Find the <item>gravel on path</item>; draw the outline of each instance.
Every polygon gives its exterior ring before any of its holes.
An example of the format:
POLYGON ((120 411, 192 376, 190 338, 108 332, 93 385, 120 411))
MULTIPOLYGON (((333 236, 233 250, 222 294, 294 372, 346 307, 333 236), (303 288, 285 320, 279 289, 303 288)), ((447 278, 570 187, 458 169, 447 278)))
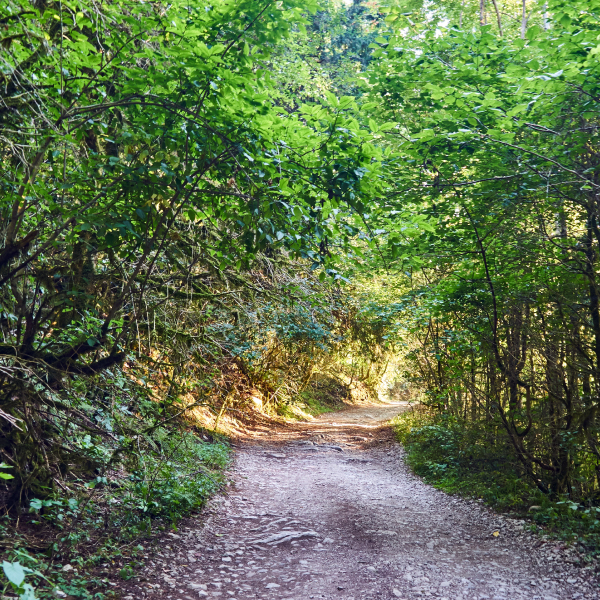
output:
POLYGON ((600 591, 590 569, 579 565, 577 556, 568 548, 525 532, 521 521, 501 516, 482 505, 444 494, 414 476, 403 462, 403 452, 386 422, 404 408, 399 405, 377 405, 334 413, 259 440, 239 443, 228 495, 215 498, 197 519, 188 519, 178 533, 167 534, 146 565, 143 579, 129 584, 126 600, 141 598, 187 600, 202 598, 221 600, 263 599, 268 600, 371 600, 436 598, 442 600, 534 600, 599 599, 600 591))

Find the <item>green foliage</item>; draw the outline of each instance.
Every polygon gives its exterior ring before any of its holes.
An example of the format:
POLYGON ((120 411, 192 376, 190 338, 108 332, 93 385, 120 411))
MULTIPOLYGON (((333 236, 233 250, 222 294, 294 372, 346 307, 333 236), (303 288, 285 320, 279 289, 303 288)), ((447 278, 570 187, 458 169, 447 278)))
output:
POLYGON ((409 16, 411 23, 428 22, 431 29, 451 25, 467 31, 483 28, 497 36, 512 38, 526 37, 528 30, 541 29, 549 26, 552 13, 552 3, 535 0, 496 0, 480 2, 479 0, 434 0, 426 2, 422 0, 398 0, 391 5, 395 8, 387 18, 388 23, 393 23, 399 19, 399 12, 409 16))
MULTIPOLYGON (((4 592, 10 590, 18 594, 19 600, 35 600, 39 598, 44 600, 57 597, 56 591, 78 598, 101 600, 106 597, 102 592, 96 591, 100 588, 97 581, 92 582, 78 577, 72 577, 69 581, 65 578, 60 565, 53 565, 51 560, 44 556, 36 558, 26 550, 15 545, 9 560, 5 560, 2 565, 4 574, 7 581, 4 585, 4 592), (95 587, 95 592, 88 591, 88 587, 95 587)), ((5 534, 4 527, 0 527, 0 531, 5 534)), ((21 541, 18 535, 16 541, 21 541)))
POLYGON ((368 310, 379 317, 395 347, 401 352, 402 376, 436 418, 402 431, 415 470, 450 491, 471 491, 500 508, 541 506, 533 518, 567 537, 574 535, 590 549, 598 546, 596 510, 600 501, 600 370, 600 314, 598 310, 598 216, 597 95, 600 79, 597 57, 599 2, 519 3, 526 9, 514 26, 478 12, 486 3, 402 3, 389 9, 385 41, 377 51, 363 88, 373 106, 373 128, 392 151, 385 170, 390 189, 370 214, 369 224, 377 244, 363 254, 368 271, 376 262, 390 274, 390 290, 373 292, 368 310))
POLYGON ((499 422, 485 427, 475 425, 467 428, 456 419, 443 414, 436 418, 426 413, 408 412, 395 419, 394 425, 398 438, 408 450, 408 462, 415 472, 449 492, 480 497, 490 504, 501 509, 524 509, 531 493, 535 494, 535 489, 521 478, 522 470, 512 457, 508 447, 509 442, 506 436, 502 435, 499 422))
MULTIPOLYGON (((411 3, 414 14, 403 14, 406 2, 389 8, 386 42, 377 51, 363 88, 373 104, 373 130, 382 126, 381 143, 392 149, 385 171, 389 188, 368 219, 376 247, 370 245, 364 255, 369 271, 375 262, 393 274, 396 297, 376 302, 369 309, 385 323, 397 348, 402 348, 406 380, 418 391, 427 407, 455 420, 457 431, 485 431, 491 422, 499 429, 514 475, 555 502, 565 497, 586 507, 600 503, 600 387, 600 314, 598 308, 598 157, 596 152, 599 117, 596 100, 600 77, 597 58, 599 2, 520 3, 527 9, 520 30, 486 25, 478 3, 411 3), (455 17, 462 7, 472 15, 461 24, 455 17)), ((423 430, 431 445, 468 444, 465 438, 446 437, 446 430, 423 430)), ((482 445, 493 449, 497 432, 489 439, 481 434, 482 445)), ((454 469, 452 464, 437 461, 435 469, 454 469)))
POLYGON ((138 467, 124 478, 114 478, 98 477, 86 484, 85 488, 95 491, 80 498, 74 497, 66 498, 58 493, 43 500, 34 498, 30 502, 30 512, 60 529, 68 531, 72 522, 77 521, 87 529, 99 528, 112 530, 112 534, 124 539, 150 530, 153 519, 160 519, 166 523, 176 523, 182 518, 202 506, 207 498, 218 490, 224 482, 220 472, 227 466, 229 458, 228 446, 223 442, 206 443, 199 440, 192 433, 161 430, 157 430, 154 435, 154 443, 138 456, 138 467), (102 512, 109 507, 111 511, 101 518, 102 512))
MULTIPOLYGON (((321 280, 340 279, 328 242, 343 231, 355 236, 359 230, 346 224, 349 216, 365 210, 367 197, 377 192, 382 151, 355 117, 355 99, 329 94, 326 103, 302 104, 292 115, 278 106, 267 63, 292 26, 304 26, 317 7, 315 2, 244 0, 190 3, 177 1, 166 6, 125 2, 43 4, 32 8, 27 0, 11 0, 0 8, 0 19, 4 26, 0 48, 4 94, 0 114, 2 248, 0 252, 0 363, 0 411, 14 478, 11 503, 32 495, 40 497, 63 477, 60 464, 76 464, 83 472, 120 456, 136 434, 132 422, 153 412, 145 394, 129 394, 127 404, 104 401, 130 378, 123 376, 124 363, 133 363, 145 382, 160 372, 172 381, 165 401, 172 413, 183 397, 194 396, 197 406, 207 403, 218 359, 241 355, 255 342, 226 332, 236 308, 227 296, 238 293, 246 306, 257 291, 252 275, 263 267, 260 257, 290 257, 320 269, 321 280), (105 437, 124 436, 123 445, 109 443, 110 451, 76 434, 75 428, 105 437), (181 365, 192 362, 199 377, 183 380, 181 365), (162 358, 177 354, 180 360, 161 371, 162 358), (152 374, 142 374, 141 360, 152 374)), ((326 331, 293 331, 291 322, 283 335, 291 345, 301 337, 312 347, 326 347, 326 331)))
MULTIPOLYGON (((21 561, 17 560, 11 562, 4 560, 2 564, 2 569, 10 587, 18 596, 19 600, 37 600, 36 591, 32 585, 27 579, 31 580, 33 577, 39 580, 48 581, 45 575, 36 568, 31 568, 20 563, 24 561, 19 557, 21 561)), ((33 560, 32 563, 36 566, 37 561, 33 560)))
MULTIPOLYGON (((0 471, 0 479, 8 480, 14 478, 14 476, 9 473, 7 473, 0 471)), ((1 463, 0 464, 0 469, 9 469, 12 467, 4 462, 3 462, 1 463)))
MULTIPOLYGON (((229 410, 242 414, 252 401, 291 417, 300 403, 312 415, 328 409, 331 389, 318 389, 318 375, 359 382, 373 394, 391 360, 406 394, 409 388, 436 417, 407 416, 397 425, 415 471, 451 491, 473 490, 495 506, 515 510, 536 503, 535 519, 547 527, 577 534, 589 548, 595 544, 600 484, 600 356, 598 163, 598 1, 504 2, 514 19, 494 10, 498 3, 394 1, 384 7, 371 3, 230 0, 162 5, 123 2, 38 4, 11 0, 0 8, 0 80, 1 232, 0 268, 0 426, 4 452, 0 479, 10 510, 53 532, 55 557, 73 556, 90 536, 97 543, 89 561, 112 554, 111 544, 175 523, 219 488, 228 450, 223 442, 205 443, 207 422, 215 432, 229 410)), ((53 573, 53 581, 86 598, 89 580, 53 573)), ((134 556, 119 564, 122 579, 132 577, 134 556)))
POLYGON ((281 404, 278 408, 278 414, 293 419, 313 417, 340 409, 346 401, 350 400, 350 391, 349 387, 333 377, 320 374, 315 374, 308 385, 299 393, 297 397, 291 399, 290 404, 281 404))
POLYGON ((141 469, 130 474, 128 483, 123 486, 123 505, 128 509, 118 521, 124 524, 131 522, 145 521, 147 517, 164 519, 168 522, 176 522, 184 516, 202 506, 207 498, 217 490, 224 481, 218 472, 227 466, 229 457, 228 446, 222 443, 208 444, 199 442, 195 436, 185 433, 174 439, 165 432, 158 436, 161 441, 161 453, 149 452, 143 455, 141 469))
MULTIPOLYGON (((44 499, 33 498, 29 504, 30 524, 43 523, 46 527, 39 529, 45 544, 53 549, 51 560, 43 556, 34 557, 20 545, 26 543, 14 529, 14 522, 5 522, 2 534, 13 539, 12 562, 5 562, 3 566, 7 578, 19 593, 32 594, 35 588, 41 595, 57 588, 71 596, 85 598, 97 597, 98 590, 107 587, 105 582, 93 581, 84 574, 100 562, 117 559, 124 564, 118 573, 122 579, 130 579, 142 563, 135 559, 135 552, 129 555, 129 562, 120 552, 119 548, 130 547, 133 541, 149 537, 153 531, 176 526, 179 520, 202 507, 207 499, 225 484, 223 470, 229 464, 230 452, 228 444, 223 441, 203 442, 190 432, 162 429, 153 432, 152 445, 139 455, 138 468, 127 475, 114 472, 108 477, 97 477, 83 486, 78 494, 71 496, 56 492, 44 499), (61 571, 61 564, 79 563, 79 574, 61 571), (26 574, 30 583, 17 582, 18 574, 26 574)), ((21 599, 35 596, 21 595, 21 599)))
POLYGON ((384 22, 383 15, 377 6, 364 0, 356 0, 351 3, 334 0, 323 0, 315 14, 310 16, 305 26, 299 24, 286 39, 275 48, 270 60, 271 75, 278 84, 272 93, 274 100, 293 112, 306 103, 326 104, 327 93, 359 99, 362 93, 358 85, 358 78, 371 63, 374 43, 384 22))
POLYGON ((313 416, 317 416, 334 411, 340 408, 340 404, 333 399, 327 393, 323 394, 322 390, 309 389, 300 394, 300 407, 313 416))

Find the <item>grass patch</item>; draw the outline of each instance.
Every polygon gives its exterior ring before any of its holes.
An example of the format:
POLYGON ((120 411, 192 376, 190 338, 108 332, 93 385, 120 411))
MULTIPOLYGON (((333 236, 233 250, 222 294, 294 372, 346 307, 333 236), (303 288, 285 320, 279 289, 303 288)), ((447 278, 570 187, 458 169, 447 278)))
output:
POLYGON ((340 407, 325 404, 318 399, 313 397, 306 392, 302 392, 299 396, 301 398, 292 404, 282 404, 277 407, 277 414, 285 418, 293 420, 309 420, 319 415, 335 411, 340 407))
POLYGON ((308 420, 322 414, 333 412, 344 407, 345 401, 349 396, 349 388, 332 377, 321 375, 313 380, 292 402, 280 404, 277 409, 277 414, 286 418, 298 420, 308 420))
POLYGON ((323 414, 333 412, 341 407, 338 403, 332 403, 329 398, 325 398, 321 395, 315 394, 313 390, 308 390, 300 393, 301 400, 304 410, 313 416, 317 416, 323 414))
POLYGON ((415 473, 437 488, 449 493, 482 500, 494 508, 529 520, 531 529, 542 531, 554 538, 575 544, 589 556, 600 556, 600 508, 591 502, 583 503, 573 502, 566 496, 557 500, 550 498, 537 489, 528 479, 514 456, 508 440, 504 435, 498 424, 466 424, 447 415, 434 415, 414 410, 395 417, 393 423, 398 439, 405 446, 407 463, 415 473))

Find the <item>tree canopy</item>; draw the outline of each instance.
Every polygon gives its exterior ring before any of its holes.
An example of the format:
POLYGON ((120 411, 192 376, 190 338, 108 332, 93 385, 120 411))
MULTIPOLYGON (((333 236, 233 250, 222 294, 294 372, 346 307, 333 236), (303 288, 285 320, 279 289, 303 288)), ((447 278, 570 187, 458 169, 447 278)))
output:
POLYGON ((478 469, 494 452, 508 458, 513 475, 549 500, 589 510, 600 502, 600 220, 599 103, 600 1, 506 0, 419 1, 175 0, 171 3, 8 0, 0 9, 0 240, 0 423, 6 487, 14 507, 63 491, 72 477, 101 477, 132 454, 135 440, 146 440, 137 457, 163 451, 160 431, 188 416, 208 405, 216 429, 222 414, 259 397, 279 410, 299 399, 319 372, 374 389, 389 363, 397 366, 396 379, 429 409, 438 431, 457 436, 455 469, 478 469))

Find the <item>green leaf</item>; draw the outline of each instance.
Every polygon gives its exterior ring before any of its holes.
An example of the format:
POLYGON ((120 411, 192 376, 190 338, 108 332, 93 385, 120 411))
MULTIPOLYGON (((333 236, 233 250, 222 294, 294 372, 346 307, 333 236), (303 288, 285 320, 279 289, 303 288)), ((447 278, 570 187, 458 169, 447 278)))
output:
POLYGON ((23 585, 23 591, 20 595, 18 600, 37 600, 37 596, 35 594, 35 589, 29 584, 27 583, 23 585))
POLYGON ((529 27, 526 33, 526 37, 529 41, 533 41, 543 30, 537 25, 532 25, 534 26, 529 27))
POLYGON ((41 510, 43 506, 43 503, 41 499, 37 499, 35 498, 30 501, 30 510, 37 511, 41 510))
POLYGON ((558 14, 554 17, 559 23, 565 27, 567 27, 571 25, 572 21, 571 17, 565 13, 561 13, 563 14, 558 14))
POLYGON ((338 100, 336 96, 331 92, 327 91, 324 92, 326 98, 328 102, 331 106, 336 107, 338 106, 338 100))
MULTIPOLYGON (((0 469, 12 469, 13 467, 5 462, 1 462, 3 463, 0 463, 0 469)), ((9 474, 4 474, 0 473, 0 477, 2 477, 2 475, 5 475, 4 479, 5 478, 12 478, 12 476, 7 475, 9 474)))
POLYGON ((22 565, 18 562, 11 563, 3 560, 2 567, 7 578, 15 587, 20 588, 23 583, 25 579, 25 571, 22 565))
POLYGON ((361 106, 361 110, 369 110, 379 105, 378 104, 377 102, 367 102, 361 106))

